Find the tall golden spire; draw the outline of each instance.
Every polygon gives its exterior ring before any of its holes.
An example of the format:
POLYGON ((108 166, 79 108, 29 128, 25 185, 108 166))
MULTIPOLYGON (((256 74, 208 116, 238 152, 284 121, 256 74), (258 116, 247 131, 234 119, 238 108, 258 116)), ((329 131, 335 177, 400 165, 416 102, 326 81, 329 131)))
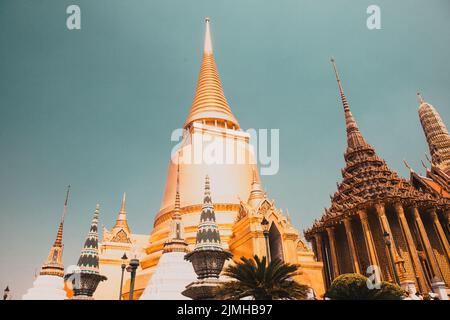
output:
POLYGON ((210 121, 213 124, 217 123, 217 125, 232 128, 239 129, 239 125, 232 112, 225 97, 215 62, 213 52, 210 27, 210 20, 207 16, 205 19, 205 35, 202 62, 195 95, 190 112, 184 126, 185 129, 194 122, 210 121))
POLYGON ((356 147, 366 146, 367 144, 364 139, 350 110, 350 108, 342 87, 340 77, 336 65, 334 58, 331 58, 331 61, 334 71, 338 85, 342 102, 344 109, 346 125, 347 137, 347 142, 348 148, 353 149, 358 148, 356 147))
POLYGON ((264 192, 258 180, 256 168, 253 168, 253 178, 251 186, 251 189, 249 197, 248 202, 252 207, 256 208, 264 198, 264 192))
POLYGON ((62 263, 63 245, 62 241, 63 237, 63 228, 64 224, 65 216, 67 212, 69 195, 70 189, 70 184, 67 188, 66 195, 64 203, 63 211, 59 225, 56 238, 45 263, 41 268, 40 275, 53 275, 63 277, 64 275, 64 268, 62 263))
POLYGON ((417 93, 419 104, 420 105, 418 111, 420 120, 429 148, 432 159, 432 163, 448 175, 450 175, 450 135, 443 121, 439 114, 433 106, 424 100, 420 93, 417 93))

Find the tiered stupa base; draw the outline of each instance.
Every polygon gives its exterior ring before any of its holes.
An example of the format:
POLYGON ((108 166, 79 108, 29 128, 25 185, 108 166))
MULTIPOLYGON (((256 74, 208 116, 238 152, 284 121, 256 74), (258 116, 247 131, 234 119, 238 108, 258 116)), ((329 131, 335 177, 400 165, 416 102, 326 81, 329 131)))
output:
POLYGON ((39 275, 35 280, 32 287, 27 292, 22 298, 24 300, 64 300, 68 298, 64 289, 64 280, 62 277, 51 275, 39 275))
POLYGON ((181 294, 188 284, 197 279, 193 269, 192 264, 185 260, 184 261, 185 252, 169 252, 162 255, 157 268, 148 285, 140 299, 141 300, 187 300, 188 298, 181 294))

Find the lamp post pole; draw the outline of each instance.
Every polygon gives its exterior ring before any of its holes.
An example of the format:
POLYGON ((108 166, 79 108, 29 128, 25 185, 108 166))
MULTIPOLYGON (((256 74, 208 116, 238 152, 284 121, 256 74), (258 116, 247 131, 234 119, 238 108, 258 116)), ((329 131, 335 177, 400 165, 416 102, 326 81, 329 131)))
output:
POLYGON ((134 290, 135 280, 136 274, 136 270, 139 265, 139 260, 136 258, 134 258, 130 260, 129 265, 127 268, 127 272, 128 270, 131 274, 130 285, 129 297, 129 300, 133 300, 134 290))
POLYGON ((7 286, 4 290, 3 300, 7 300, 10 290, 9 291, 9 286, 7 286))
POLYGON ((399 277, 397 272, 395 263, 391 248, 391 244, 390 235, 386 230, 383 235, 384 237, 385 243, 387 247, 388 251, 394 274, 394 276, 396 284, 400 286, 400 282, 399 277))
POLYGON ((122 299, 123 281, 125 268, 126 268, 126 263, 125 263, 128 258, 126 255, 126 253, 124 253, 124 254, 121 259, 122 259, 121 270, 121 276, 120 287, 119 300, 123 300, 122 299))
POLYGON ((269 237, 269 221, 264 217, 261 223, 261 225, 263 229, 264 238, 265 238, 266 249, 267 263, 269 264, 271 260, 270 248, 269 237))

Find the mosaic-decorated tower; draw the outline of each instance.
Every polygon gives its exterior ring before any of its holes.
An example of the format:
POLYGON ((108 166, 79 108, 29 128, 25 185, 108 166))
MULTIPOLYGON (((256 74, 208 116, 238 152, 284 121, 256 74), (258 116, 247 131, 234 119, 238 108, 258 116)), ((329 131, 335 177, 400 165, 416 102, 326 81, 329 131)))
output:
POLYGON ((69 278, 69 276, 72 280, 74 295, 72 299, 77 300, 93 300, 93 295, 100 281, 108 280, 105 276, 100 275, 99 268, 98 237, 99 204, 97 205, 94 213, 89 232, 87 236, 77 264, 78 269, 65 277, 69 278))
POLYGON ((190 253, 186 254, 185 259, 191 262, 197 275, 197 280, 187 286, 183 294, 193 299, 213 299, 215 290, 220 283, 218 279, 224 265, 225 261, 231 258, 232 254, 224 250, 221 244, 219 228, 217 226, 214 208, 211 197, 209 176, 207 175, 205 179, 204 197, 202 211, 200 217, 200 221, 197 232, 195 249, 190 253))

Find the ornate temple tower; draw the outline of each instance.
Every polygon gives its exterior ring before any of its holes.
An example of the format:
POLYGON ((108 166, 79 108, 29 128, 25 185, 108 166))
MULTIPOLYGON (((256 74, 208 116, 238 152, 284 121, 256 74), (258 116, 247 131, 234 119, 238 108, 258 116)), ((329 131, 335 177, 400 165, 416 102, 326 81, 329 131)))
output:
POLYGON ((95 292, 99 283, 107 279, 106 277, 100 274, 99 269, 98 242, 98 229, 99 209, 99 205, 97 205, 94 213, 89 232, 87 236, 77 264, 78 269, 73 271, 71 274, 66 275, 66 278, 70 278, 72 280, 74 295, 72 299, 77 300, 92 300, 94 292, 95 292))
MULTIPOLYGON (((305 245, 286 217, 275 206, 273 200, 266 199, 262 188, 252 147, 249 142, 250 136, 247 132, 242 131, 238 122, 233 114, 225 96, 216 66, 211 38, 210 20, 206 17, 204 43, 202 61, 195 94, 189 113, 183 127, 184 131, 183 139, 169 162, 166 185, 160 209, 155 218, 149 241, 143 249, 145 253, 140 265, 142 269, 138 273, 135 286, 135 295, 140 296, 157 269, 159 259, 163 254, 173 226, 173 216, 179 214, 184 228, 184 238, 191 251, 195 247, 198 223, 202 212, 204 195, 201 186, 207 174, 214 183, 214 210, 222 247, 232 253, 238 259, 242 256, 251 257, 255 254, 265 255, 265 240, 260 222, 266 214, 272 225, 271 241, 274 249, 285 261, 292 263, 300 263, 303 271, 300 276, 305 284, 312 286, 319 295, 323 293, 322 270, 322 263, 315 261, 313 253, 305 245), (175 208, 173 201, 178 190, 181 195, 179 210, 175 208), (223 157, 219 151, 221 145, 224 150, 223 157), (179 159, 179 175, 178 170, 177 159, 179 159), (181 183, 177 184, 178 175, 181 183)), ((124 295, 129 289, 126 283, 124 290, 124 295)))
POLYGON ((346 166, 342 171, 343 181, 339 183, 337 192, 332 196, 331 207, 326 209, 320 220, 316 220, 311 228, 305 231, 305 237, 312 242, 314 251, 319 259, 325 263, 325 280, 328 286, 336 276, 345 273, 354 272, 367 275, 366 271, 369 266, 380 266, 381 279, 394 282, 396 272, 403 287, 415 286, 420 292, 429 292, 435 279, 443 279, 448 286, 450 282, 450 270, 446 254, 447 250, 442 233, 436 232, 436 228, 441 228, 438 216, 443 214, 447 207, 432 195, 416 189, 407 181, 388 168, 385 161, 377 155, 374 148, 365 141, 350 110, 349 105, 343 91, 339 75, 333 59, 332 61, 344 110, 347 136, 347 149, 344 155, 346 166), (384 233, 390 234, 391 242, 391 253, 383 238, 384 233))
POLYGON ((187 243, 184 238, 184 229, 180 213, 179 173, 179 165, 177 171, 177 187, 173 214, 172 214, 170 234, 167 241, 164 245, 163 253, 159 261, 158 266, 148 285, 140 298, 142 300, 183 300, 188 298, 181 294, 187 285, 195 279, 195 274, 192 265, 184 259, 185 254, 189 251, 187 243))
MULTIPOLYGON (((435 227, 436 231, 441 234, 440 238, 443 239, 443 245, 446 249, 450 240, 450 209, 448 209, 450 202, 450 136, 444 123, 434 107, 425 101, 418 92, 419 108, 418 113, 429 147, 432 159, 428 159, 430 167, 421 162, 426 171, 424 176, 415 171, 405 162, 410 171, 410 180, 412 185, 417 189, 430 194, 438 200, 444 213, 440 215, 433 215, 433 219, 438 219, 443 228, 435 227)), ((449 251, 446 256, 450 256, 449 251)))
MULTIPOLYGON (((121 200, 120 209, 115 224, 111 230, 103 226, 103 234, 101 242, 99 244, 99 261, 100 273, 108 278, 108 281, 100 282, 94 296, 96 300, 105 299, 118 299, 120 290, 121 268, 121 264, 125 262, 121 259, 125 252, 127 257, 133 257, 140 258, 144 253, 143 249, 148 242, 148 235, 133 234, 128 224, 126 204, 126 194, 124 193, 121 200)), ((129 272, 124 273, 124 281, 129 280, 129 272)))
POLYGON ((64 267, 62 262, 63 248, 63 233, 64 221, 67 211, 70 187, 68 186, 66 194, 62 216, 59 225, 56 238, 54 243, 50 250, 47 260, 41 268, 39 275, 34 281, 33 285, 22 298, 24 300, 63 300, 67 298, 64 288, 64 267))
POLYGON ((448 131, 438 112, 436 110, 432 105, 424 101, 420 93, 417 93, 420 105, 418 111, 420 121, 427 141, 432 159, 431 159, 434 166, 438 168, 450 177, 450 136, 448 131))
POLYGON ((224 250, 221 244, 220 233, 216 220, 213 203, 211 198, 210 183, 208 174, 205 179, 204 197, 202 211, 200 217, 200 221, 196 237, 196 242, 194 250, 186 255, 185 259, 191 262, 197 275, 198 280, 193 282, 188 285, 183 293, 184 295, 196 300, 203 299, 213 299, 215 291, 221 283, 219 277, 224 265, 225 261, 231 258, 232 254, 224 250))

